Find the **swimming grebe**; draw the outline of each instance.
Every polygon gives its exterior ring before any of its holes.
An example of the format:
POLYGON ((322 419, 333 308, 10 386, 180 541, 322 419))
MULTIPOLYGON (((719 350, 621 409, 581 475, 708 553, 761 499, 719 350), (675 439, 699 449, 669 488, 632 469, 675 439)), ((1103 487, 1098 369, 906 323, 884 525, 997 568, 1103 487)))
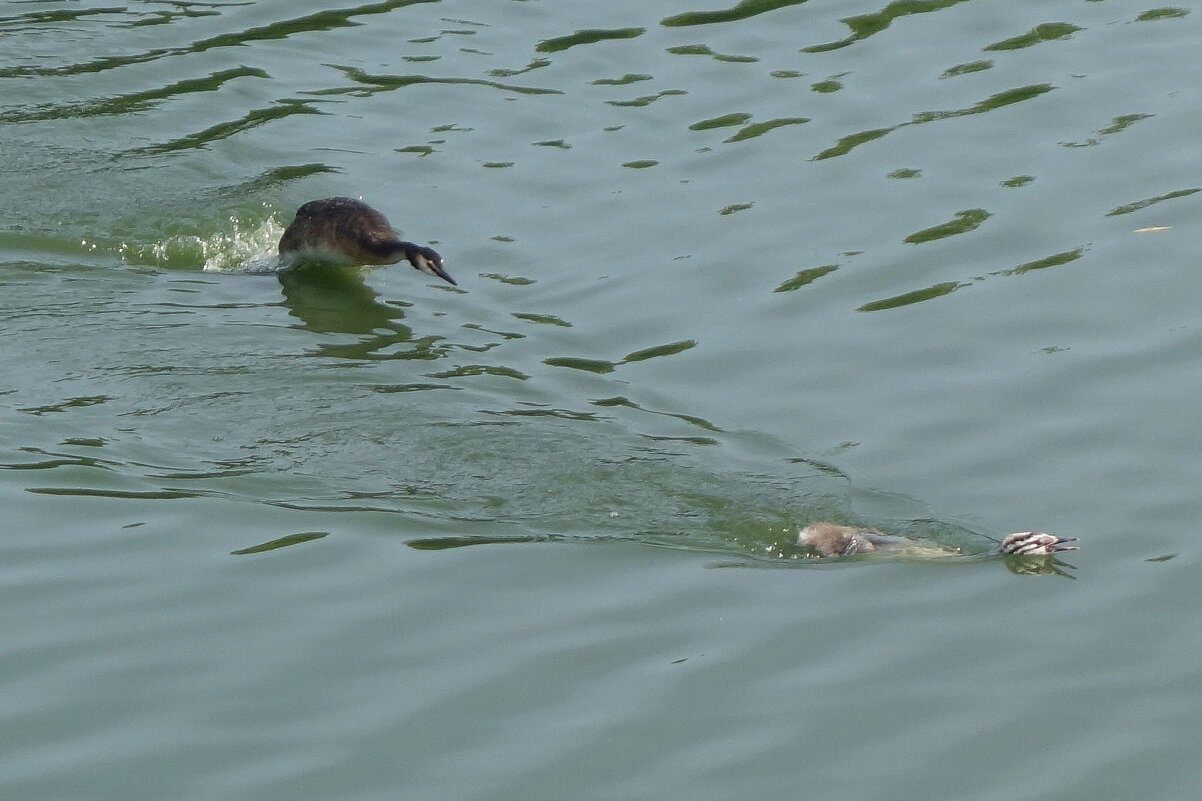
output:
MULTIPOLYGON (((957 555, 957 551, 939 546, 925 544, 903 537, 886 535, 876 529, 839 525, 827 522, 815 522, 800 529, 797 542, 798 546, 812 550, 822 557, 843 556, 877 552, 921 556, 944 556, 957 555)), ((1015 555, 1047 555, 1078 548, 1067 544, 1077 538, 1061 538, 1045 533, 1029 531, 1010 534, 1001 541, 998 553, 1015 555)))
POLYGON ((444 270, 442 257, 430 248, 400 240, 384 215, 360 201, 345 197, 334 197, 305 203, 297 210, 295 218, 282 235, 278 247, 281 263, 290 265, 305 261, 323 262, 346 265, 377 265, 394 264, 405 258, 421 272, 442 278, 453 285, 458 285, 444 270))

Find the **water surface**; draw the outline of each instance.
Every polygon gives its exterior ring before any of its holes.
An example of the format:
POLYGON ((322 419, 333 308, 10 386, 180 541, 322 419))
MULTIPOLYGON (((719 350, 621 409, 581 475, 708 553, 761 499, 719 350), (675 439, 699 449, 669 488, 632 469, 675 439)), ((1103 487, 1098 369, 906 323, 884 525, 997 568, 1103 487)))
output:
POLYGON ((1193 797, 1198 636, 1192 623, 1199 500, 1197 242, 1201 15, 1194 9, 1107 2, 738 2, 726 6, 392 1, 366 4, 12 2, 0 7, 0 491, 10 521, 1 540, 0 795, 6 798, 486 799, 819 797, 857 799, 1193 797), (258 271, 300 203, 333 194, 363 197, 413 240, 438 248, 460 288, 434 282, 403 264, 371 270, 258 271), (933 561, 807 559, 790 544, 798 527, 819 518, 864 524, 960 549, 965 556, 933 561), (1031 527, 1082 538, 1054 573, 1026 574, 987 554, 1002 534, 1031 527))

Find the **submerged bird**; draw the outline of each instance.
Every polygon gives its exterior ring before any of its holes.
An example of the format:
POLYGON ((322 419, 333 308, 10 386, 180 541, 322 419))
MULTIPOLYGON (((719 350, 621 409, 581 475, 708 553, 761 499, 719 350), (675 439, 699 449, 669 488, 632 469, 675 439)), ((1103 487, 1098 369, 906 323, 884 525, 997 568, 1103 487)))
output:
POLYGON ((430 248, 401 240, 384 215, 361 201, 342 196, 307 202, 297 210, 295 218, 282 235, 278 247, 281 263, 289 266, 305 261, 323 262, 346 265, 381 265, 398 263, 404 257, 413 267, 426 274, 439 277, 453 285, 458 285, 444 270, 442 257, 430 248))
MULTIPOLYGON (((875 529, 840 525, 827 522, 816 522, 803 527, 798 534, 797 546, 813 551, 823 558, 875 552, 925 557, 958 555, 958 551, 940 546, 924 544, 904 537, 887 535, 875 529)), ((1046 533, 1029 531, 1010 534, 1001 541, 998 552, 1002 554, 1036 556, 1078 549, 1066 543, 1075 542, 1077 538, 1061 538, 1046 533)))

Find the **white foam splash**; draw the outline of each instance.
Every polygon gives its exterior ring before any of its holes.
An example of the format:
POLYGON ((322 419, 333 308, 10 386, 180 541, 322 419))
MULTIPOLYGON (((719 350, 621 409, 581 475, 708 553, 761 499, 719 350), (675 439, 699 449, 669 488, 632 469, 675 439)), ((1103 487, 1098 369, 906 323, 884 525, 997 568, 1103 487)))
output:
POLYGON ((280 267, 276 247, 285 227, 272 215, 245 228, 240 219, 232 214, 229 220, 233 228, 230 232, 214 234, 199 241, 203 262, 203 270, 208 272, 270 273, 278 271, 280 267))
POLYGON ((115 252, 128 264, 140 264, 169 269, 200 269, 211 272, 262 273, 277 272, 280 268, 276 248, 284 227, 272 213, 262 219, 245 221, 235 215, 229 216, 226 230, 204 235, 181 234, 145 244, 135 244, 123 241, 117 244, 105 246, 86 239, 81 245, 85 251, 95 251, 98 247, 115 252))

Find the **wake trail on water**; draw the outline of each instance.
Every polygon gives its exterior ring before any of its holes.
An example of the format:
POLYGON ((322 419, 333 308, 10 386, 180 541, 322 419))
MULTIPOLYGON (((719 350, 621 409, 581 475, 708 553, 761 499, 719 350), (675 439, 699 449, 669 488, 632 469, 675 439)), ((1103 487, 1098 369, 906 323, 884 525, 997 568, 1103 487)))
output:
MULTIPOLYGON (((137 234, 120 238, 112 236, 89 236, 81 244, 85 252, 93 256, 109 253, 128 265, 147 266, 163 269, 201 270, 205 272, 263 274, 277 273, 289 265, 281 264, 276 248, 285 227, 272 210, 264 217, 230 214, 221 230, 205 233, 143 232, 145 239, 137 234)), ((187 226, 187 221, 177 219, 172 224, 155 227, 174 227, 187 226)))

